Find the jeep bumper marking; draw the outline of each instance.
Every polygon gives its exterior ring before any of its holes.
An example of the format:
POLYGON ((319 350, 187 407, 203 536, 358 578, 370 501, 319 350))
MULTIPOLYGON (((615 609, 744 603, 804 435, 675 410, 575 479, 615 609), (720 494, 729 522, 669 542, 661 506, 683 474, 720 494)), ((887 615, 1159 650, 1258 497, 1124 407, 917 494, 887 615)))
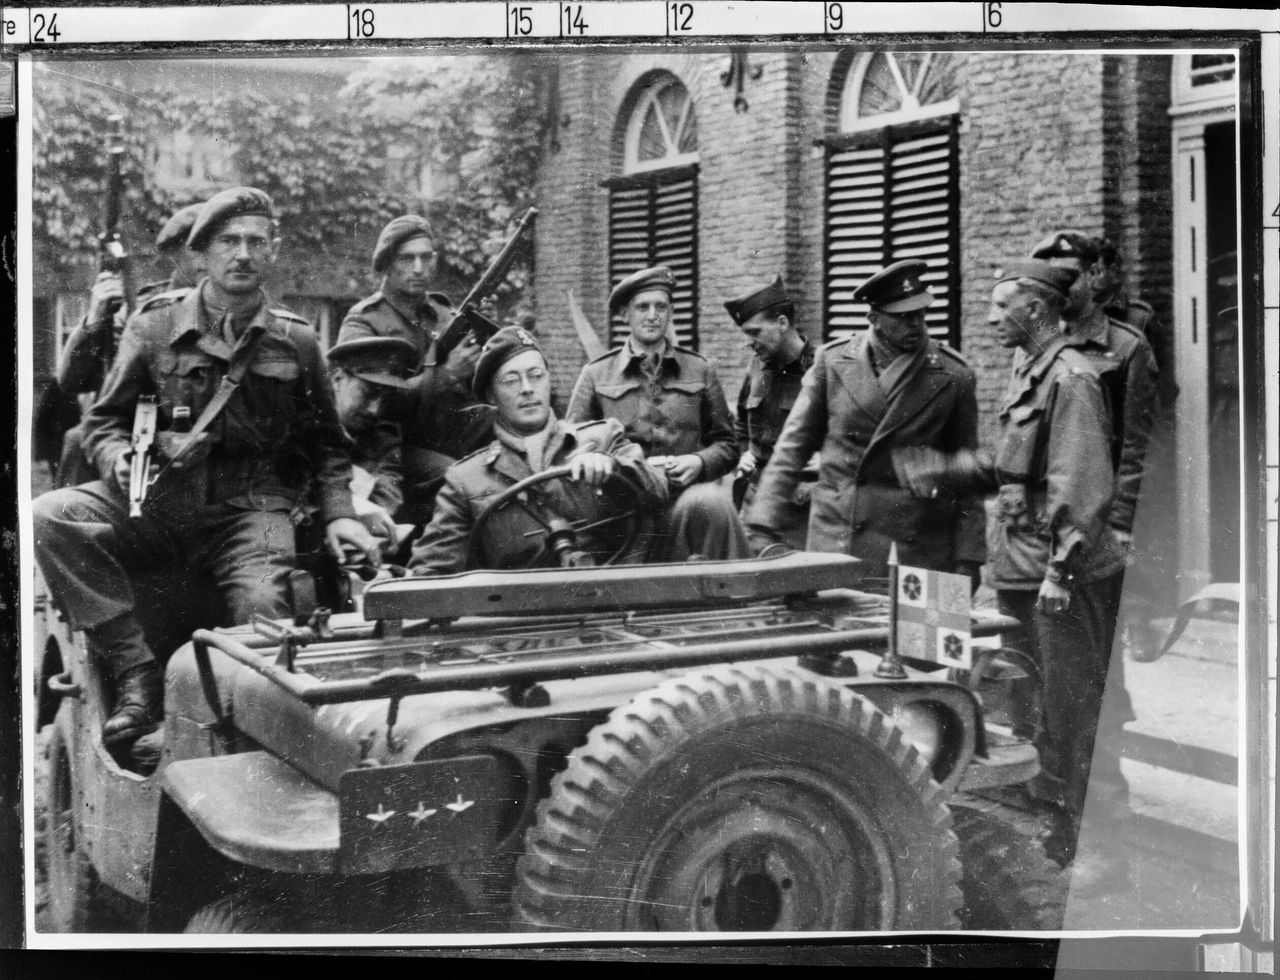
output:
POLYGON ((340 786, 339 867, 344 872, 376 872, 435 864, 451 863, 484 853, 496 842, 500 817, 508 802, 495 797, 495 787, 503 785, 496 761, 489 755, 473 755, 395 766, 354 769, 342 774, 340 786))

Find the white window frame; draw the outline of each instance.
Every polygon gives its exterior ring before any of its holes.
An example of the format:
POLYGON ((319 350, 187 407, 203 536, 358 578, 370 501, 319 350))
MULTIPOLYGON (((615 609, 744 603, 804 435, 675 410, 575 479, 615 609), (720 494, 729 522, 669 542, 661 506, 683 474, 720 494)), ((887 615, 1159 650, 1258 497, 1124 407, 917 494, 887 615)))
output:
POLYGON ((682 166, 699 162, 699 155, 697 151, 686 153, 673 153, 655 160, 639 160, 639 144, 641 131, 650 106, 658 108, 657 116, 669 147, 675 143, 675 137, 667 128, 667 123, 660 107, 656 105, 658 95, 673 85, 678 87, 684 92, 686 99, 685 107, 679 123, 683 123, 694 110, 694 101, 686 86, 675 76, 665 76, 648 85, 633 108, 628 121, 624 141, 623 174, 627 175, 682 166))
MULTIPOLYGON (((1238 92, 1239 52, 1234 49, 1210 50, 1173 55, 1172 73, 1171 115, 1177 116, 1181 111, 1195 111, 1205 108, 1210 104, 1234 110, 1238 92), (1204 54, 1232 54, 1236 59, 1235 69, 1229 79, 1200 86, 1192 86, 1192 56, 1204 54)), ((1222 70, 1219 66, 1215 71, 1222 70)))
MULTIPOLYGON (((875 55, 884 53, 897 76, 896 62, 892 57, 900 52, 870 52, 860 54, 849 71, 841 94, 838 126, 840 133, 854 133, 960 113, 959 99, 954 98, 941 102, 909 105, 897 111, 861 117, 858 113, 865 76, 875 55)), ((917 89, 928 73, 929 64, 927 62, 917 79, 917 89)), ((914 93, 906 93, 908 100, 914 100, 914 93)), ((935 52, 922 52, 932 58, 935 52)), ((905 84, 898 75, 900 84, 905 88, 905 84)))

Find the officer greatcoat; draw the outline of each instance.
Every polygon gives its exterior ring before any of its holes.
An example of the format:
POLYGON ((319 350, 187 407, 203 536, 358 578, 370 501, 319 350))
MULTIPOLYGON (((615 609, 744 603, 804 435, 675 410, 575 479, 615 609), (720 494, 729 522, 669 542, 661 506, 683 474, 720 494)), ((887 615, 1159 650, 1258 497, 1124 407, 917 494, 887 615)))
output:
POLYGON ((930 340, 902 380, 900 393, 890 404, 873 369, 869 333, 861 337, 831 342, 819 349, 760 482, 746 521, 757 549, 772 541, 785 520, 784 508, 792 498, 802 470, 815 451, 821 451, 820 475, 811 495, 808 550, 850 554, 863 560, 868 577, 886 576, 890 543, 897 541, 901 563, 949 571, 959 562, 981 563, 985 560, 984 511, 978 498, 945 495, 921 500, 899 484, 890 455, 894 447, 924 445, 950 451, 977 446, 977 415, 974 374, 956 351, 930 340))
POLYGON ((642 356, 629 342, 585 364, 576 384, 567 414, 568 421, 579 422, 613 418, 622 423, 630 440, 640 446, 646 456, 698 454, 704 464, 700 482, 714 481, 732 470, 740 456, 731 415, 715 370, 700 354, 668 343, 661 355, 656 375, 647 374, 642 365, 642 356))
MULTIPOLYGON (((557 516, 570 520, 599 521, 632 505, 630 499, 604 486, 602 497, 594 488, 566 479, 550 480, 530 492, 528 500, 502 510, 486 521, 479 543, 469 540, 477 521, 496 495, 537 472, 567 463, 578 455, 595 452, 613 456, 616 468, 640 489, 639 510, 660 511, 667 502, 666 479, 646 463, 640 447, 627 440, 620 422, 611 419, 577 425, 556 419, 543 452, 542 465, 533 468, 519 439, 497 426, 498 440, 449 467, 438 495, 433 519, 414 548, 410 569, 416 574, 450 574, 477 567, 503 569, 523 567, 536 559, 539 565, 550 564, 537 558, 546 541, 546 527, 530 514, 533 509, 544 519, 557 516)), ((577 547, 603 562, 619 545, 624 520, 578 536, 577 547)), ((651 542, 637 539, 625 560, 642 561, 651 542)))

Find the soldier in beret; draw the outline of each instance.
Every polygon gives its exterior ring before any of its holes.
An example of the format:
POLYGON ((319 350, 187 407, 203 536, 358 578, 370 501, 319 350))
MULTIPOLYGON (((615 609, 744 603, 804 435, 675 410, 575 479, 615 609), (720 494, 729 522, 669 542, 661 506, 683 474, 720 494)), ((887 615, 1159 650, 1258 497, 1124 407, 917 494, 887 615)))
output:
POLYGON ((746 557, 749 549, 729 493, 713 482, 732 471, 740 456, 732 421, 715 369, 699 354, 671 344, 669 336, 675 278, 666 265, 643 269, 623 279, 610 294, 610 313, 624 312, 631 330, 627 342, 583 366, 566 413, 574 423, 614 418, 624 425, 628 438, 641 446, 651 463, 665 470, 675 498, 668 517, 669 561, 684 561, 695 555, 714 560, 746 557))
MULTIPOLYGON (((200 205, 194 204, 181 209, 169 218, 157 236, 155 246, 160 257, 171 263, 173 271, 169 279, 145 285, 136 292, 137 307, 134 311, 125 310, 123 281, 118 273, 107 270, 99 274, 91 290, 88 310, 80 323, 68 337, 59 358, 55 375, 57 390, 68 400, 80 395, 91 395, 99 389, 112 359, 110 355, 117 348, 127 315, 175 300, 196 283, 203 271, 198 254, 185 249, 186 239, 200 205), (108 344, 108 331, 115 332, 108 344)), ((55 473, 57 487, 73 486, 95 479, 96 471, 84 453, 82 425, 76 424, 61 437, 61 453, 55 473)))
POLYGON ((997 277, 989 319, 1001 346, 1020 350, 999 413, 1000 437, 996 450, 947 454, 916 446, 896 451, 894 460, 905 483, 923 498, 945 490, 997 492, 998 523, 991 574, 1001 609, 1024 624, 1021 645, 1040 667, 1043 680, 1043 728, 1038 739, 1042 772, 1030 789, 1052 816, 1045 851, 1060 864, 1071 867, 1073 892, 1081 897, 1122 879, 1127 865, 1123 852, 1092 851, 1075 858, 1087 791, 1100 834, 1113 831, 1127 810, 1127 785, 1119 768, 1119 740, 1097 732, 1107 678, 1125 554, 1110 520, 1115 478, 1110 453, 1112 426, 1103 382, 1091 358, 1063 332, 1060 319, 1078 272, 1039 260, 1022 260, 1009 263, 997 277))
POLYGON ((272 306, 261 285, 279 249, 272 203, 264 192, 242 186, 219 193, 203 205, 191 229, 187 246, 204 254, 208 276, 180 300, 143 311, 129 320, 116 361, 86 419, 85 446, 101 477, 95 482, 42 495, 32 505, 36 556, 44 580, 115 682, 114 702, 101 734, 107 747, 122 748, 157 728, 162 713, 161 672, 135 615, 130 573, 172 566, 192 566, 216 580, 232 624, 245 622, 258 612, 277 618, 289 614, 286 578, 294 563, 294 515, 316 485, 329 548, 336 554, 348 543, 378 562, 378 543, 353 514, 350 460, 313 328, 290 312, 272 306), (139 517, 130 519, 127 500, 134 412, 142 395, 156 396, 160 429, 156 438, 162 469, 139 517), (193 423, 189 432, 172 425, 178 408, 186 408, 193 423))
MULTIPOLYGON (((484 346, 475 370, 475 393, 496 407, 495 442, 449 467, 438 497, 435 515, 414 548, 410 569, 415 575, 448 574, 475 568, 503 569, 561 564, 589 564, 605 560, 622 545, 623 522, 607 520, 636 504, 645 511, 661 510, 668 500, 665 477, 645 462, 641 448, 626 439, 621 423, 613 419, 574 424, 556 419, 550 405, 551 379, 543 353, 532 335, 518 327, 500 329, 484 346), (506 508, 486 520, 479 540, 472 540, 478 518, 498 493, 539 472, 565 463, 572 467, 569 480, 549 481, 519 507, 506 508), (548 526, 557 521, 600 525, 576 535, 571 549, 561 553, 549 547, 548 526), (639 492, 639 501, 612 497, 604 491, 614 472, 624 473, 639 492)), ((643 561, 651 542, 637 539, 622 560, 643 561)))
POLYGON ((400 514, 404 502, 401 429, 392 412, 392 401, 401 392, 413 389, 415 382, 411 377, 417 365, 417 352, 411 344, 398 338, 366 337, 339 343, 329 350, 328 361, 337 414, 349 441, 354 468, 353 501, 357 514, 370 531, 384 540, 384 549, 396 542, 397 523, 425 523, 429 514, 418 520, 400 514))
MULTIPOLYGON (((735 495, 740 484, 746 489, 739 506, 749 509, 757 485, 791 409, 799 395, 802 379, 814 360, 815 348, 796 327, 794 306, 779 276, 771 283, 723 305, 748 339, 754 353, 738 396, 735 434, 742 453, 735 474, 735 495)), ((812 484, 799 484, 783 527, 778 528, 787 545, 803 549, 808 517, 807 496, 812 484)))
POLYGON ((449 296, 429 290, 439 262, 435 236, 425 217, 405 214, 390 221, 380 234, 372 254, 372 269, 382 277, 379 290, 353 306, 340 326, 339 343, 366 337, 394 337, 413 344, 420 369, 415 386, 396 400, 394 412, 403 429, 406 503, 414 514, 429 518, 436 490, 448 466, 491 438, 492 410, 475 400, 471 382, 480 347, 470 334, 452 349, 442 364, 436 362, 434 341, 452 314, 449 296))
POLYGON ((819 479, 811 494, 808 550, 846 553, 862 559, 868 577, 886 576, 889 548, 896 541, 902 563, 969 575, 976 584, 985 555, 984 512, 979 500, 967 495, 942 494, 932 499, 917 499, 897 478, 889 453, 895 447, 920 445, 951 452, 977 446, 977 411, 974 373, 957 352, 928 337, 923 313, 933 298, 922 278, 928 266, 918 261, 901 261, 875 274, 854 292, 854 299, 868 303, 870 329, 863 336, 834 341, 819 349, 760 483, 746 522, 757 549, 778 541, 802 471, 815 451, 821 451, 819 479))

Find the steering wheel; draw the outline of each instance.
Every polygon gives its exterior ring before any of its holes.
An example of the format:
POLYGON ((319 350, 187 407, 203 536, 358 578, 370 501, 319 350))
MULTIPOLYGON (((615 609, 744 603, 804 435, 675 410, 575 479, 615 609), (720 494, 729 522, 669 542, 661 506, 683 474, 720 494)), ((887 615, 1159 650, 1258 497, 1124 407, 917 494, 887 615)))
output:
POLYGON ((615 467, 599 490, 609 485, 622 490, 626 497, 625 508, 618 513, 596 519, 591 518, 571 519, 552 511, 545 498, 529 492, 542 484, 555 480, 569 480, 571 465, 559 465, 535 474, 520 481, 498 494, 477 518, 470 532, 468 543, 469 566, 486 567, 481 558, 483 530, 492 517, 502 511, 514 507, 524 512, 539 527, 524 536, 542 535, 541 548, 518 567, 529 568, 573 564, 571 556, 579 550, 578 534, 625 521, 623 540, 602 564, 609 565, 617 564, 626 556, 642 533, 651 527, 652 518, 642 506, 642 491, 630 476, 615 467), (530 505, 530 496, 539 496, 539 501, 552 515, 546 518, 530 505))

